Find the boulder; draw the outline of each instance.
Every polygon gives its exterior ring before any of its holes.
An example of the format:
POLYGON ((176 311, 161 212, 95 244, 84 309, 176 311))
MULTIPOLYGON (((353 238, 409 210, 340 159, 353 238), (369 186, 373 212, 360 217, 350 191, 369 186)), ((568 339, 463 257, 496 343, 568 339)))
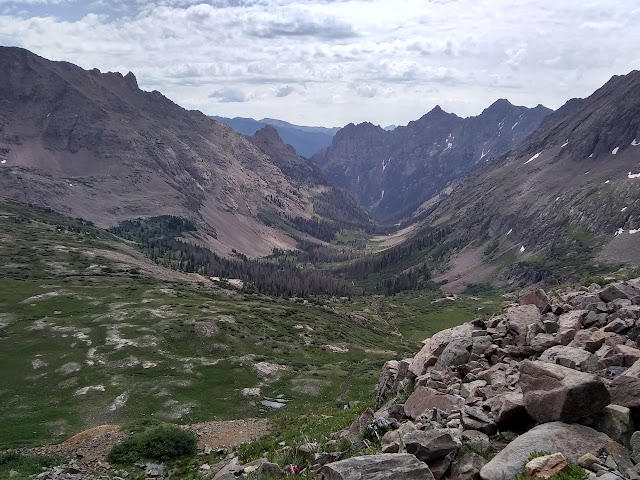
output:
POLYGON ((534 419, 541 423, 557 421, 575 421, 582 417, 597 414, 612 401, 609 392, 600 378, 594 375, 581 372, 558 365, 537 361, 526 360, 521 363, 519 383, 523 392, 525 408, 534 419))
POLYGON ((347 431, 347 436, 354 438, 359 438, 362 434, 367 426, 374 420, 374 412, 369 408, 367 408, 350 426, 347 431))
POLYGON ((487 405, 491 408, 491 412, 495 422, 499 425, 503 424, 523 414, 526 414, 524 403, 524 399, 522 391, 518 390, 519 391, 510 392, 497 395, 486 401, 487 405))
POLYGON ((529 326, 536 324, 541 322, 541 313, 535 305, 522 305, 520 306, 509 308, 506 315, 506 325, 508 330, 514 332, 515 336, 515 341, 517 345, 525 345, 526 341, 526 337, 529 326))
POLYGON ((455 410, 460 410, 465 402, 463 397, 441 393, 436 390, 429 388, 420 387, 416 389, 406 401, 404 407, 405 415, 410 418, 415 419, 431 410, 436 409, 449 413, 455 410))
POLYGON ((496 423, 485 413, 481 407, 473 406, 465 406, 462 412, 461 422, 463 427, 468 430, 476 430, 484 433, 488 435, 491 435, 495 433, 497 429, 496 423))
POLYGON ((640 289, 629 283, 624 282, 622 283, 614 284, 610 285, 602 291, 599 294, 600 299, 605 302, 611 302, 617 299, 628 299, 630 300, 639 295, 640 295, 640 289))
POLYGON ((360 480, 364 479, 371 480, 435 480, 427 465, 419 460, 413 454, 378 454, 380 455, 359 456, 324 465, 320 470, 320 478, 324 480, 360 480))
POLYGON ((477 328, 467 322, 466 324, 440 331, 428 339, 423 341, 423 346, 413 359, 409 368, 412 373, 417 376, 423 375, 426 371, 428 367, 435 365, 441 353, 453 338, 471 337, 473 331, 477 328))
POLYGON ((640 378, 628 375, 626 373, 616 377, 608 386, 612 403, 630 408, 640 408, 640 378))
POLYGON ((630 409, 628 407, 612 404, 606 407, 603 411, 594 418, 594 423, 593 427, 597 430, 604 433, 617 442, 629 448, 632 434, 634 433, 634 425, 630 409))
POLYGON ((457 437, 455 437, 449 429, 434 429, 424 431, 418 430, 410 432, 403 437, 403 441, 407 452, 413 454, 420 460, 427 463, 437 460, 457 451, 461 444, 457 437))
POLYGON ((382 405, 387 397, 395 393, 393 390, 396 383, 396 379, 398 374, 398 368, 399 362, 395 360, 389 360, 383 365, 378 383, 375 389, 375 395, 376 407, 382 405))
POLYGON ((562 453, 556 453, 554 454, 537 457, 528 462, 525 467, 525 473, 527 477, 535 479, 541 478, 546 479, 568 469, 569 465, 566 459, 562 453))
POLYGON ((539 333, 531 340, 530 344, 532 348, 538 351, 543 351, 560 343, 556 335, 548 333, 539 333))
POLYGON ((460 338, 455 338, 450 341, 442 352, 435 364, 433 369, 444 369, 461 365, 467 363, 469 360, 473 343, 473 339, 470 337, 462 337, 460 338))
POLYGON ((586 453, 591 453, 597 456, 611 440, 607 435, 585 426, 574 424, 567 424, 560 422, 552 422, 537 426, 517 438, 510 443, 501 451, 486 465, 481 469, 481 477, 485 480, 512 480, 522 467, 533 451, 545 451, 560 452, 568 459, 575 462, 586 453))
POLYGON ((581 329, 583 318, 589 313, 584 310, 574 310, 560 315, 558 322, 559 326, 557 337, 560 344, 567 345, 572 341, 577 333, 581 329))
MULTIPOLYGON (((481 432, 473 430, 464 430, 461 436, 463 443, 467 445, 470 449, 476 452, 482 453, 486 453, 490 452, 492 448, 489 436, 481 432)), ((640 446, 640 437, 638 443, 640 446)))
POLYGON ((524 292, 520 297, 519 301, 520 305, 535 305, 538 309, 541 314, 545 314, 551 310, 551 303, 549 298, 545 291, 539 288, 531 289, 524 292))
POLYGON ((557 364, 568 368, 580 370, 584 372, 593 372, 597 369, 598 360, 597 356, 585 350, 568 346, 558 345, 549 348, 540 355, 539 360, 544 362, 557 364))

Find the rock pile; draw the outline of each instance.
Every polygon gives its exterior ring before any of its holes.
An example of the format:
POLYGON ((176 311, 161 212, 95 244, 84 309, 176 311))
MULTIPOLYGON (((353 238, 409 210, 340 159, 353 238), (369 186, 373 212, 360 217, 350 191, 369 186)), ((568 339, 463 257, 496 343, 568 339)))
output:
POLYGON ((519 304, 510 306, 505 314, 487 321, 479 320, 440 332, 427 340, 413 359, 386 362, 376 392, 377 412, 368 418, 385 418, 394 427, 381 438, 382 454, 352 458, 326 464, 320 471, 320 477, 329 480, 371 479, 376 480, 401 479, 511 480, 523 467, 533 451, 547 451, 554 455, 531 463, 529 472, 567 468, 562 460, 577 462, 594 476, 602 476, 605 480, 619 478, 640 480, 640 414, 640 279, 602 288, 596 285, 551 298, 542 289, 534 289, 521 296, 519 304), (402 402, 402 393, 412 386, 413 392, 402 402))

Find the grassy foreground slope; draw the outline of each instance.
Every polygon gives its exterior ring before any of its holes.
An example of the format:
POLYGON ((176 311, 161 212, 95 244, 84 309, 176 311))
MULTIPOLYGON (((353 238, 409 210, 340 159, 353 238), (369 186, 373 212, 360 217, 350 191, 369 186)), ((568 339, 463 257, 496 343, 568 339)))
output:
POLYGON ((465 297, 431 303, 440 295, 432 293, 348 299, 314 298, 304 301, 252 295, 196 275, 183 274, 154 265, 131 245, 85 223, 14 203, 0 202, 0 403, 4 406, 0 424, 0 449, 56 442, 86 428, 100 424, 119 423, 152 416, 166 421, 181 423, 271 415, 273 410, 261 403, 281 395, 289 401, 284 408, 291 413, 312 411, 319 406, 337 407, 351 400, 369 400, 383 361, 415 354, 421 339, 442 328, 468 321, 480 313, 491 314, 498 306, 498 300, 476 300, 465 297))

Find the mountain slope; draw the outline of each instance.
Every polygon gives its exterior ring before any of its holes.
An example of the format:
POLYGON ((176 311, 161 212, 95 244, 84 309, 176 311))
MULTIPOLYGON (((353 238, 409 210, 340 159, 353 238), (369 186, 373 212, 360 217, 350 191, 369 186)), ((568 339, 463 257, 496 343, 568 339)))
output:
POLYGON ((260 212, 308 218, 307 210, 314 197, 331 187, 318 188, 312 167, 309 178, 299 177, 294 185, 274 162, 253 143, 227 126, 212 120, 199 112, 186 111, 157 92, 141 92, 133 74, 102 73, 97 70, 87 71, 68 63, 49 61, 20 48, 0 48, 0 194, 4 197, 51 208, 66 215, 88 219, 101 226, 111 226, 125 219, 169 214, 189 218, 201 225, 199 242, 219 253, 229 253, 234 249, 249 256, 267 255, 274 248, 292 248, 296 241, 276 229, 265 226, 259 219, 260 212))
POLYGON ((425 204, 421 211, 427 215, 429 225, 448 225, 452 232, 445 241, 457 251, 440 280, 450 281, 450 288, 458 288, 465 283, 490 280, 526 283, 541 281, 552 283, 576 275, 596 273, 598 261, 631 263, 640 266, 640 139, 640 72, 634 71, 627 75, 614 77, 587 99, 570 101, 545 121, 521 146, 491 161, 471 178, 456 183, 449 191, 425 204))
POLYGON ((492 157, 508 150, 519 143, 537 127, 550 110, 541 106, 531 109, 513 106, 507 100, 498 100, 478 116, 464 119, 436 107, 420 119, 388 132, 369 123, 347 125, 337 133, 331 145, 311 158, 336 184, 345 188, 359 199, 372 215, 379 218, 399 218, 409 213, 421 203, 449 185, 453 181, 476 168, 492 157))
POLYGON ((238 132, 247 135, 253 135, 258 131, 268 125, 274 127, 278 132, 284 142, 293 146, 296 152, 303 157, 309 158, 323 148, 331 144, 333 137, 339 128, 334 128, 299 126, 280 120, 265 118, 261 120, 240 117, 228 118, 216 116, 212 116, 211 118, 228 125, 238 132))

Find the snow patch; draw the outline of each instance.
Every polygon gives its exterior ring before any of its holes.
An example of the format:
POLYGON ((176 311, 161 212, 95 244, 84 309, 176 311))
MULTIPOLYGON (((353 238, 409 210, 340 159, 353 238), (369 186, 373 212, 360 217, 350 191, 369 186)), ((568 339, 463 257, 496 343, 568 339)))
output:
POLYGON ((6 164, 7 161, 6 160, 2 160, 1 159, 0 164, 6 164))
POLYGON ((519 121, 516 121, 512 127, 511 126, 512 131, 519 123, 519 121))
POLYGON ((538 153, 532 156, 529 160, 524 163, 525 165, 536 159, 540 156, 542 152, 538 152, 538 153))
POLYGON ((616 231, 615 236, 623 235, 622 234, 624 233, 624 229, 622 228, 620 228, 616 231))
POLYGON ((640 232, 640 229, 631 229, 630 231, 629 229, 629 234, 633 235, 634 234, 640 232))
POLYGON ((619 147, 615 147, 612 151, 612 153, 611 151, 612 155, 616 155, 618 153, 619 149, 619 147))
POLYGON ((483 149, 481 155, 480 160, 481 160, 490 153, 491 150, 490 149, 485 153, 483 149))
POLYGON ((73 184, 71 183, 68 184, 70 185, 68 186, 73 187, 73 184))
POLYGON ((628 176, 629 179, 633 179, 640 178, 640 173, 633 174, 630 172, 629 171, 628 176))
POLYGON ((623 207, 621 210, 621 212, 625 212, 628 208, 629 207, 623 207))
POLYGON ((560 148, 562 148, 566 147, 569 143, 567 140, 560 148))
POLYGON ((520 251, 522 254, 526 249, 526 247, 525 246, 521 246, 520 251))
POLYGON ((385 190, 383 189, 381 193, 381 199, 380 197, 381 201, 383 199, 385 194, 385 190))
POLYGON ((384 172, 390 163, 391 161, 391 156, 388 161, 385 163, 384 159, 382 162, 382 171, 384 172))
POLYGON ((513 231, 513 229, 511 229, 507 232, 507 236, 511 234, 513 231))
POLYGON ((589 155, 589 158, 593 158, 593 153, 589 155))
POLYGON ((637 139, 634 139, 632 143, 630 144, 633 146, 640 146, 640 143, 638 143, 637 139))
POLYGON ((560 200, 561 197, 557 197, 555 200, 556 202, 560 200))
POLYGON ((609 184, 610 182, 610 180, 608 180, 604 182, 606 183, 604 184, 609 184))

